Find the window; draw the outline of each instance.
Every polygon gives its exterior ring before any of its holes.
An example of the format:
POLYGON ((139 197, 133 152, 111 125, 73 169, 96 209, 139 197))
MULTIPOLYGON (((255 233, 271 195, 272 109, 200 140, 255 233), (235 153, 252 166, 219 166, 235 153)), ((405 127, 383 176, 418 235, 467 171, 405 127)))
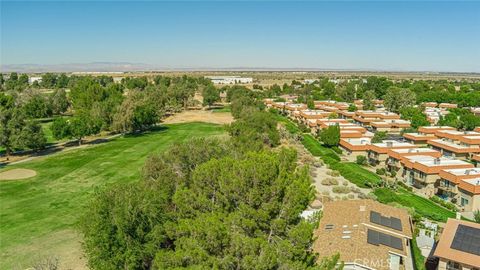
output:
POLYGON ((461 206, 465 206, 469 204, 469 200, 462 197, 461 200, 461 206))
POLYGON ((459 264, 460 263, 449 261, 447 264, 447 265, 446 269, 449 270, 461 270, 461 268, 459 264))

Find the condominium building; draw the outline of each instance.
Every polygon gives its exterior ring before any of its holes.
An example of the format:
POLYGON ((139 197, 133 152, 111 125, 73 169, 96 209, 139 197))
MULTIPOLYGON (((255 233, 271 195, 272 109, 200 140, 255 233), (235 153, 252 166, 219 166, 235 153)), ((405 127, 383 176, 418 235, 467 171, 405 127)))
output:
POLYGON ((439 174, 440 178, 438 186, 437 195, 456 204, 464 211, 471 211, 480 210, 480 168, 469 168, 465 169, 453 169, 441 170, 439 174))
POLYGON ((419 155, 415 156, 409 156, 400 162, 403 164, 403 172, 402 177, 406 183, 416 188, 418 192, 422 193, 427 196, 430 197, 437 193, 437 189, 440 178, 440 171, 451 169, 463 169, 474 168, 473 164, 461 160, 442 157, 439 158, 425 155, 419 155))
POLYGON ((374 121, 369 124, 372 128, 374 132, 386 132, 392 134, 400 134, 400 132, 404 129, 412 127, 410 121, 406 120, 398 119, 386 119, 388 120, 374 121))
POLYGON ((440 108, 446 109, 450 109, 457 108, 458 106, 457 104, 449 103, 441 103, 437 106, 440 108))
POLYGON ((400 119, 399 115, 395 113, 383 111, 372 111, 358 110, 353 117, 354 121, 363 126, 370 126, 370 122, 375 122, 387 120, 395 120, 400 119))
POLYGON ((393 149, 402 149, 417 148, 417 146, 409 143, 392 140, 385 140, 380 143, 372 143, 369 147, 367 154, 368 160, 370 164, 374 166, 379 165, 386 165, 386 161, 389 156, 388 154, 388 150, 393 149))
POLYGON ((296 112, 298 112, 307 109, 307 105, 306 104, 298 103, 287 103, 284 108, 285 108, 285 112, 290 116, 293 116, 293 113, 296 112))
POLYGON ((465 159, 471 158, 474 153, 480 153, 480 133, 473 131, 469 132, 465 132, 453 130, 441 130, 434 133, 439 139, 433 139, 428 141, 427 143, 437 150, 441 151, 443 155, 448 156, 465 159))
POLYGON ((437 158, 441 157, 441 152, 430 148, 401 148, 399 149, 388 149, 387 152, 388 157, 386 163, 388 171, 393 172, 393 171, 397 172, 397 175, 403 175, 403 166, 401 162, 405 160, 411 156, 429 156, 437 158))
POLYGON ((339 142, 340 148, 344 150, 347 156, 347 157, 350 161, 354 161, 357 157, 361 155, 366 157, 367 156, 367 152, 371 141, 371 137, 363 137, 359 138, 341 138, 339 142))

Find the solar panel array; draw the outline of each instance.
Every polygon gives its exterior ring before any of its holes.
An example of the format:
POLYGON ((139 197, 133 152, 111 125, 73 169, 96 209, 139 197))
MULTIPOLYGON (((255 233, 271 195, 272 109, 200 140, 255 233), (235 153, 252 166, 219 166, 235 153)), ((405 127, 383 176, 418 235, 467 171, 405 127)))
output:
POLYGON ((393 217, 386 217, 377 212, 373 211, 370 211, 370 222, 384 226, 400 231, 402 231, 402 223, 400 219, 393 217))
POLYGON ((367 243, 378 246, 379 244, 394 248, 399 250, 403 250, 403 248, 402 239, 389 235, 379 232, 374 230, 368 229, 367 234, 367 243))
POLYGON ((465 225, 459 224, 450 248, 480 256, 480 229, 471 227, 465 225))

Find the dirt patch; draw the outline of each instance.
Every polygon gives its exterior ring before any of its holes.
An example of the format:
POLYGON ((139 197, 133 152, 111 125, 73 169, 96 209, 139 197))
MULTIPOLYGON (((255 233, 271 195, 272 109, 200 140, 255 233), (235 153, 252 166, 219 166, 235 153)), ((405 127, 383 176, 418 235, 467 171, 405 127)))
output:
POLYGON ((167 124, 179 123, 194 122, 204 122, 218 124, 229 124, 234 120, 230 112, 218 112, 199 110, 191 111, 184 111, 168 117, 162 121, 167 124))
POLYGON ((11 169, 11 170, 0 172, 0 180, 17 180, 29 178, 33 177, 37 175, 36 171, 28 169, 11 169))

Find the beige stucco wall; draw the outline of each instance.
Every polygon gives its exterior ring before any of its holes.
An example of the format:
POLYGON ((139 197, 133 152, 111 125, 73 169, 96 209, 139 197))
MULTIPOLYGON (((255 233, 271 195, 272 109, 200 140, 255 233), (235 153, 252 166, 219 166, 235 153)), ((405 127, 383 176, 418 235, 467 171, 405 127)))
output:
MULTIPOLYGON (((440 259, 439 264, 437 269, 440 270, 446 270, 447 268, 447 264, 448 260, 441 258, 440 259)), ((466 265, 459 263, 462 270, 470 270, 474 268, 473 266, 466 265)))
POLYGON ((464 206, 463 206, 465 211, 469 212, 472 211, 480 210, 480 195, 476 195, 472 194, 466 192, 461 189, 459 189, 459 198, 457 203, 460 207, 461 205, 461 198, 464 198, 468 200, 468 204, 464 206))

